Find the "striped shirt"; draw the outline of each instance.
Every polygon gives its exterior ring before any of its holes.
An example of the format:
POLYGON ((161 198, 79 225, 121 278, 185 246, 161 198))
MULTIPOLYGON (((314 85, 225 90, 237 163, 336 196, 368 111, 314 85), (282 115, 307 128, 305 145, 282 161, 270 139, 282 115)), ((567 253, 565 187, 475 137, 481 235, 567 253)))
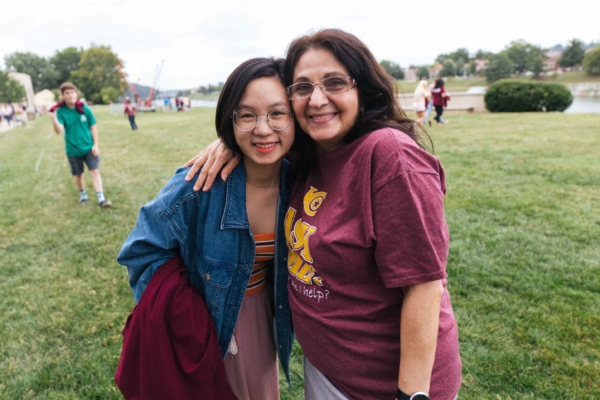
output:
POLYGON ((248 284, 245 294, 246 297, 260 292, 266 287, 267 279, 267 272, 268 262, 274 259, 275 233, 271 232, 272 233, 258 234, 253 235, 256 245, 256 255, 253 267, 253 271, 248 284))

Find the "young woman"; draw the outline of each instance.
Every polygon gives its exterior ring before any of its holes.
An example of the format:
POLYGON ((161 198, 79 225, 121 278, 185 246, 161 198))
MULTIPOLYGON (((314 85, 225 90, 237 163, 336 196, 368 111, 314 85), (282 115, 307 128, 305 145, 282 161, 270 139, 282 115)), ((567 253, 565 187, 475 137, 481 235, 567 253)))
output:
POLYGON ((294 121, 283 81, 283 60, 256 58, 241 64, 230 76, 224 86, 216 110, 216 126, 219 137, 232 152, 240 154, 242 161, 225 181, 216 181, 210 193, 195 192, 184 179, 188 170, 180 169, 154 200, 142 207, 135 227, 125 242, 118 257, 118 262, 127 266, 136 303, 140 300, 152 276, 161 265, 175 256, 180 256, 188 270, 190 281, 204 299, 217 330, 228 382, 238 399, 279 399, 277 353, 289 382, 289 358, 293 341, 287 290, 286 241, 282 223, 287 209, 288 199, 287 162, 282 158, 290 149, 294 140, 294 121))
POLYGON ((413 107, 416 113, 417 117, 416 121, 419 123, 423 123, 425 119, 426 112, 428 101, 431 101, 431 95, 428 84, 426 80, 421 80, 418 85, 414 92, 414 96, 413 107))
POLYGON ((440 78, 435 81, 434 87, 431 91, 433 99, 433 103, 436 113, 434 120, 439 124, 446 124, 449 122, 442 119, 443 109, 447 106, 447 102, 450 97, 446 92, 444 88, 444 80, 440 78))
MULTIPOLYGON (((447 288, 446 266, 449 243, 449 234, 444 215, 445 174, 440 162, 423 148, 421 135, 396 102, 393 82, 381 68, 368 48, 355 36, 339 30, 329 29, 295 39, 289 47, 286 60, 287 88, 297 123, 297 150, 293 154, 293 166, 296 179, 284 222, 288 249, 289 294, 295 333, 305 355, 305 399, 421 399, 454 400, 461 384, 461 364, 458 345, 458 331, 447 288)), ((213 147, 199 157, 196 168, 206 161, 220 164, 230 156, 213 147)), ((204 168, 201 179, 219 170, 220 165, 211 164, 204 168)))

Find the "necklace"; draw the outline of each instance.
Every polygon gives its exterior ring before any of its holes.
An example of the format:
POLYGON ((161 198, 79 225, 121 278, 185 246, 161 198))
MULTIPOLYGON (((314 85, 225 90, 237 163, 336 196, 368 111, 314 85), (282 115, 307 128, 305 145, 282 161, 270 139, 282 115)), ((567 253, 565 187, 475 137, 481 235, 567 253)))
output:
POLYGON ((252 186, 259 188, 267 188, 275 186, 279 184, 279 180, 276 182, 265 186, 261 186, 254 184, 247 179, 246 178, 246 183, 247 183, 252 186))

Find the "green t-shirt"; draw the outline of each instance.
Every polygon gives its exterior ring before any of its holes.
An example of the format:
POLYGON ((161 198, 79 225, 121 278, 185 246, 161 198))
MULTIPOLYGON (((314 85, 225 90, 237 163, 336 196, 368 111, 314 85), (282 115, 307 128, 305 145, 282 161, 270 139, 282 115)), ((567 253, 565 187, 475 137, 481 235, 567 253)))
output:
POLYGON ((93 139, 90 128, 97 123, 92 112, 88 106, 84 105, 84 114, 80 114, 76 109, 71 109, 66 106, 60 107, 57 111, 57 119, 64 127, 64 134, 66 145, 66 152, 67 156, 76 157, 83 156, 89 152, 93 146, 93 139))

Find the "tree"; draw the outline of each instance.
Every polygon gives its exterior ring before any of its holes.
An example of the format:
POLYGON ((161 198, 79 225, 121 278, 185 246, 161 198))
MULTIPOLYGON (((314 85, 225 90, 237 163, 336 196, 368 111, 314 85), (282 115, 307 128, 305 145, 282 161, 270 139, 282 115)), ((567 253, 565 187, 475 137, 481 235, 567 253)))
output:
POLYGON ((494 53, 486 51, 479 49, 481 50, 478 50, 475 56, 475 59, 480 60, 489 60, 493 54, 494 53))
POLYGON ((42 57, 30 52, 16 52, 5 56, 5 60, 6 68, 12 71, 30 75, 32 82, 33 88, 36 93, 44 89, 53 87, 56 75, 49 62, 46 58, 42 57))
POLYGON ((564 68, 573 67, 577 65, 581 65, 585 56, 585 44, 581 41, 577 39, 572 39, 562 53, 559 61, 559 65, 564 68))
POLYGON ((83 52, 77 70, 71 73, 71 79, 76 86, 81 90, 84 97, 94 103, 105 103, 102 93, 102 89, 107 88, 113 88, 119 91, 119 85, 120 77, 117 68, 120 62, 118 56, 112 52, 110 46, 93 46, 83 52))
POLYGON ((73 72, 78 69, 78 65, 81 60, 81 57, 83 53, 83 49, 78 49, 75 47, 68 47, 60 51, 56 51, 55 55, 51 57, 49 61, 56 74, 53 88, 59 87, 63 83, 70 80, 72 71, 73 72))
POLYGON ((400 80, 404 79, 404 72, 400 66, 400 65, 391 61, 385 60, 381 60, 380 64, 386 71, 389 74, 396 79, 400 80))
POLYGON ((0 102, 10 103, 22 101, 25 98, 26 94, 24 87, 17 81, 11 78, 8 72, 0 71, 0 102))
POLYGON ((485 69, 483 73, 489 83, 492 83, 498 80, 508 78, 510 77, 513 71, 513 64, 509 56, 505 53, 500 53, 491 57, 490 62, 485 69))
POLYGON ((442 77, 455 76, 457 71, 456 63, 452 60, 452 59, 448 58, 442 62, 443 67, 441 71, 440 72, 440 76, 442 77))
POLYGON ((429 70, 430 69, 425 66, 419 66, 417 72, 417 77, 420 79, 428 79, 430 78, 430 74, 429 70))
POLYGON ((538 46, 533 45, 521 40, 517 41, 513 41, 503 52, 508 55, 513 64, 513 69, 516 74, 522 74, 527 71, 532 71, 537 77, 543 68, 543 63, 545 59, 544 50, 538 46))
POLYGON ((120 91, 113 87, 104 87, 106 88, 102 88, 100 93, 102 98, 102 102, 106 104, 108 103, 115 102, 121 94, 120 91))
POLYGON ((583 61, 583 65, 587 73, 591 75, 600 75, 600 46, 597 46, 592 50, 586 53, 583 61))
POLYGON ((443 54, 438 55, 435 61, 441 64, 443 64, 444 60, 450 58, 448 54, 443 53, 443 54))
POLYGON ((453 59, 458 65, 458 60, 462 60, 463 65, 466 62, 470 61, 470 57, 469 52, 466 48, 460 48, 455 51, 450 53, 449 58, 453 59))
POLYGON ((475 75, 477 72, 477 65, 475 61, 476 60, 472 60, 469 64, 468 74, 471 75, 475 75))
POLYGON ((461 76, 465 75, 465 61, 461 58, 457 58, 459 59, 455 60, 456 68, 456 74, 457 76, 461 76))

